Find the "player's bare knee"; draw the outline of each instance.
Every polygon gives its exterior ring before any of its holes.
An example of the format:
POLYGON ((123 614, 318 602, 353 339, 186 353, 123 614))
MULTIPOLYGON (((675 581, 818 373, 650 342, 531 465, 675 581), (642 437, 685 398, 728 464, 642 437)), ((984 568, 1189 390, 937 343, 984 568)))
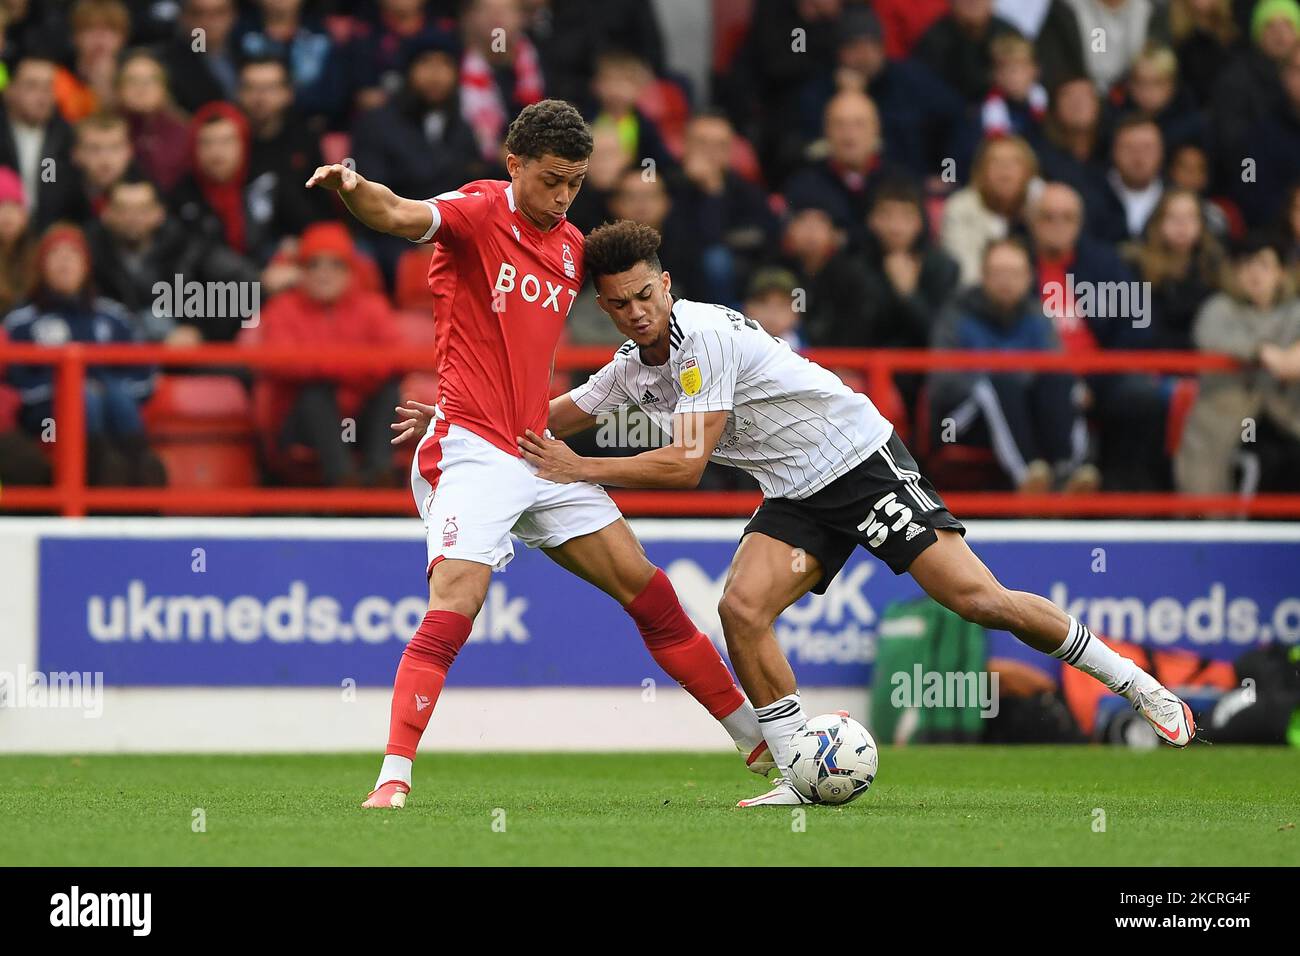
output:
POLYGON ((994 582, 963 590, 955 599, 949 608, 966 620, 988 629, 1007 630, 1013 626, 1015 608, 1011 593, 999 584, 994 582))
POLYGON ((718 612, 729 647, 734 639, 743 643, 766 632, 772 623, 772 618, 759 600, 739 590, 726 589, 718 605, 718 612))
POLYGON ((429 609, 452 611, 474 619, 484 602, 490 577, 490 569, 473 563, 456 561, 440 563, 431 574, 429 584, 429 609))

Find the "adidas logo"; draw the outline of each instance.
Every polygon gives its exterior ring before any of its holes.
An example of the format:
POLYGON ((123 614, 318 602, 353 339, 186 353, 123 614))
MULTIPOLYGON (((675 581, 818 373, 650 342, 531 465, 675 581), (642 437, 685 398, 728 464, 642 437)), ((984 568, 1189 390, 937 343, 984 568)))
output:
POLYGON ((653 403, 660 401, 659 397, 651 392, 647 389, 640 400, 642 405, 653 403))
POLYGON ((414 694, 417 712, 420 712, 431 705, 431 701, 429 697, 424 695, 414 694))
POLYGON ((923 533, 925 529, 920 525, 914 522, 909 524, 905 534, 905 540, 909 541, 919 534, 923 533))

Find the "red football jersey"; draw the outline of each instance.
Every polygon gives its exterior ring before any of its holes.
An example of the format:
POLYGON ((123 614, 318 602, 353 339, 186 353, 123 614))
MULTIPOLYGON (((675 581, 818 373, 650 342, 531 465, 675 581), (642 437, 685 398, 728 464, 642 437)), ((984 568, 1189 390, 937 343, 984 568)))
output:
POLYGON ((434 198, 442 221, 433 238, 436 244, 428 275, 434 299, 435 333, 440 390, 438 403, 450 422, 469 429, 509 453, 519 455, 515 439, 529 429, 542 435, 547 423, 551 372, 555 349, 569 311, 581 287, 583 236, 567 219, 543 232, 517 210, 510 182, 481 179, 434 198))

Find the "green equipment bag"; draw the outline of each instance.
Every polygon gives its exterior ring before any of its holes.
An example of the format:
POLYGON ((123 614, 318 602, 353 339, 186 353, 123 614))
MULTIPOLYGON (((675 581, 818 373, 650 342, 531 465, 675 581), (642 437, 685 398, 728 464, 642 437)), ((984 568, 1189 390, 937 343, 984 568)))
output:
POLYGON ((877 648, 872 679, 871 728, 879 743, 936 742, 972 742, 980 739, 984 731, 979 691, 992 686, 985 674, 988 644, 983 628, 966 621, 927 597, 891 603, 883 614, 877 632, 877 648))

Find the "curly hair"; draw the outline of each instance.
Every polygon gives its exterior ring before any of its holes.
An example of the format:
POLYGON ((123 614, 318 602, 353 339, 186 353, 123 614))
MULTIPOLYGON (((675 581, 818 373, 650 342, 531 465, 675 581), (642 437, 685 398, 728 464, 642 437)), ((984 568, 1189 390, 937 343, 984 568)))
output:
POLYGON ((658 273, 663 269, 657 254, 662 240, 659 232, 652 227, 630 220, 619 220, 596 228, 586 237, 584 251, 584 263, 587 274, 594 280, 601 276, 621 273, 629 270, 643 261, 658 273))
POLYGON ((591 130, 577 109, 565 100, 545 99, 524 108, 510 125, 505 142, 508 151, 522 158, 536 159, 548 154, 576 162, 588 159, 593 149, 591 130))

